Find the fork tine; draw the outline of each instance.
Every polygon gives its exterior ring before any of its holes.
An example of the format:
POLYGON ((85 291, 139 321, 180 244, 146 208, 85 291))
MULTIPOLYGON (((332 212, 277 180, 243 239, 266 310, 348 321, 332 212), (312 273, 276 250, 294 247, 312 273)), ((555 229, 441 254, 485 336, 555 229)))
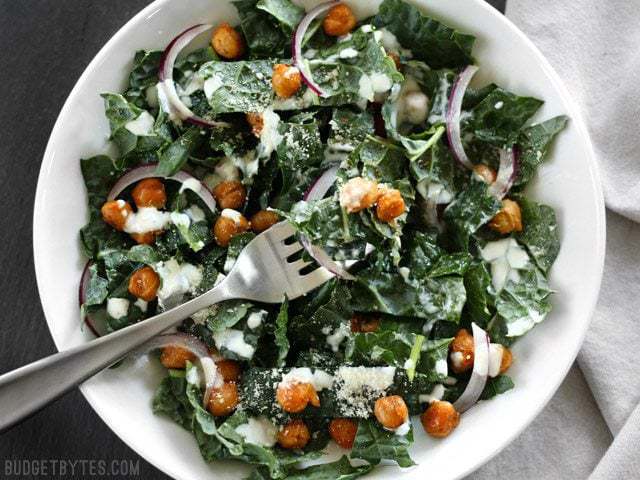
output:
POLYGON ((296 233, 296 229, 292 226, 286 221, 282 221, 271 227, 267 232, 270 238, 274 241, 281 241, 292 236, 296 233))
POLYGON ((318 287, 335 276, 335 275, 325 268, 321 267, 308 274, 304 275, 300 277, 304 290, 309 291, 318 287))
POLYGON ((304 248, 299 242, 296 242, 290 245, 282 245, 278 246, 279 251, 282 255, 284 257, 288 257, 300 251, 304 248))
POLYGON ((300 259, 288 264, 289 268, 294 271, 298 272, 302 270, 304 268, 312 263, 311 261, 305 261, 304 259, 300 259))

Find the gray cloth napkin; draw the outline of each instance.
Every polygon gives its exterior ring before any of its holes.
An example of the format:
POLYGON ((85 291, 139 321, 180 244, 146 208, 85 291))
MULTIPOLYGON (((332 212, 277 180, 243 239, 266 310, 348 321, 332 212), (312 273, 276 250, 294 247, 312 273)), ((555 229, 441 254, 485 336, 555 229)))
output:
POLYGON ((546 409, 515 443, 474 474, 472 478, 502 478, 507 471, 509 479, 568 479, 589 477, 594 480, 615 479, 640 479, 640 124, 640 0, 573 0, 569 2, 554 0, 508 0, 507 14, 543 52, 558 72, 582 109, 588 124, 602 173, 607 209, 607 256, 601 294, 591 326, 577 362, 584 377, 574 368, 546 409))

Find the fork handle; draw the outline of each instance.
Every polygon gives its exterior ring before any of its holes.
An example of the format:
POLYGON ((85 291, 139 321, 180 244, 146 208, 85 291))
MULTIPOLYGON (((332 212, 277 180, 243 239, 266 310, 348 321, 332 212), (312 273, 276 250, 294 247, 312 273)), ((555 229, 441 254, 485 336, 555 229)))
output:
POLYGON ((132 351, 157 335, 176 325, 185 318, 204 308, 224 300, 233 298, 224 282, 205 294, 168 311, 71 349, 47 357, 7 373, 0 376, 0 433, 23 419, 39 410, 52 401, 97 373, 119 361, 132 351))

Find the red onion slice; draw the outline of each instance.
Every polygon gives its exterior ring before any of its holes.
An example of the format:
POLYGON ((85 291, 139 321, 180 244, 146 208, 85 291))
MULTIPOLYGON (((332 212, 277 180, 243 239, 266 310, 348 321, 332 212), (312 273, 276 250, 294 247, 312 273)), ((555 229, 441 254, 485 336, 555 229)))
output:
POLYGON ((313 79, 312 75, 302 54, 302 46, 305 35, 312 22, 320 15, 342 2, 336 1, 330 1, 319 5, 315 7, 309 12, 305 16, 298 25, 293 34, 292 57, 294 66, 298 68, 302 79, 313 92, 322 97, 327 97, 328 93, 321 88, 313 79))
POLYGON ((321 266, 325 268, 336 276, 345 280, 356 280, 356 277, 349 273, 343 266, 336 262, 321 248, 310 243, 310 242, 305 236, 301 235, 300 238, 300 242, 312 258, 321 266))
POLYGON ((499 199, 502 199, 510 190, 517 177, 519 166, 518 157, 516 147, 512 147, 512 148, 500 150, 500 162, 499 169, 496 180, 489 188, 490 193, 499 199))
POLYGON ((489 363, 489 346, 490 342, 488 334, 476 324, 472 322, 472 328, 474 343, 474 361, 472 375, 463 393, 456 401, 453 405, 458 412, 463 413, 477 403, 485 387, 488 375, 489 363))
MULTIPOLYGON (((300 234, 300 242, 311 257, 319 264, 340 278, 348 280, 354 280, 357 278, 352 275, 341 265, 333 260, 322 248, 312 244, 306 236, 300 234)), ((334 183, 337 177, 338 167, 336 166, 325 171, 311 186, 308 191, 304 194, 303 199, 306 201, 314 201, 321 200, 326 194, 334 183)))
MULTIPOLYGON (((86 302, 86 293, 88 288, 90 277, 90 267, 94 264, 90 259, 86 264, 83 270, 79 286, 79 292, 78 296, 79 300, 79 306, 82 307, 86 302)), ((83 320, 87 326, 96 337, 100 337, 106 333, 105 329, 99 327, 95 319, 92 317, 85 311, 83 320)))
POLYGON ((158 95, 166 97, 173 114, 179 118, 193 124, 204 127, 227 127, 230 125, 225 122, 218 122, 205 119, 194 114, 182 101, 177 93, 175 83, 173 79, 173 71, 178 54, 194 39, 201 34, 213 28, 213 25, 207 24, 199 24, 189 28, 181 33, 171 41, 163 53, 161 58, 159 72, 158 76, 160 81, 157 87, 163 91, 158 95))
POLYGON ((325 171, 323 174, 314 181, 304 195, 302 200, 311 201, 321 200, 326 194, 334 183, 337 177, 338 167, 335 166, 325 171))
POLYGON ((203 403, 206 408, 212 389, 222 386, 223 382, 222 376, 218 373, 216 364, 209 352, 207 346, 200 340, 196 337, 188 334, 178 332, 176 333, 159 335, 143 345, 133 353, 136 355, 140 355, 149 351, 164 348, 169 346, 180 347, 189 351, 197 357, 202 369, 205 381, 205 391, 203 399, 203 403))
POLYGON ((193 188, 189 188, 198 195, 212 212, 216 210, 216 203, 214 197, 205 185, 187 172, 181 171, 170 177, 157 175, 156 170, 157 164, 149 164, 143 166, 137 167, 127 172, 118 180, 109 193, 107 199, 109 201, 115 200, 126 188, 146 178, 162 178, 179 182, 184 185, 188 182, 193 183, 193 188))
POLYGON ((462 105, 466 91, 474 75, 480 68, 471 64, 463 70, 458 76, 455 81, 451 92, 447 108, 446 117, 447 134, 449 143, 451 147, 453 155, 460 164, 469 170, 473 170, 473 165, 465 152, 461 137, 461 125, 460 125, 462 105))

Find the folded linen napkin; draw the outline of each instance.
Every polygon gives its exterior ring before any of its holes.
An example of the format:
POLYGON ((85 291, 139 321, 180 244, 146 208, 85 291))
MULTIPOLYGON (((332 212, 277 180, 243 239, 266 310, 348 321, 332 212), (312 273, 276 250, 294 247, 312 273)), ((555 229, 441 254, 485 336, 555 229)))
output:
POLYGON ((507 14, 543 52, 561 76, 582 110, 587 122, 601 170, 607 208, 607 255, 601 294, 591 326, 577 362, 587 384, 576 382, 574 369, 549 405, 527 431, 509 448, 474 474, 470 478, 502 478, 503 472, 509 472, 509 478, 589 478, 596 479, 640 479, 640 314, 640 94, 640 0, 574 0, 567 2, 552 0, 507 0, 507 14), (591 394, 599 410, 593 410, 593 402, 584 399, 591 394))

